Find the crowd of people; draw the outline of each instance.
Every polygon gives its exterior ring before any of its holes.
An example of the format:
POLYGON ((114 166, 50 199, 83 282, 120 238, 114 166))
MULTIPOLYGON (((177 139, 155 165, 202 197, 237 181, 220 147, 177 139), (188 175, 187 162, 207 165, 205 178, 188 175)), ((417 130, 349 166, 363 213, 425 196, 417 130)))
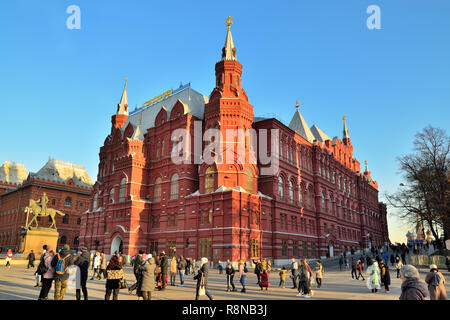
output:
MULTIPOLYGON (((36 287, 40 287, 39 300, 46 300, 54 282, 54 300, 63 300, 70 277, 75 281, 76 299, 80 301, 82 292, 84 300, 88 300, 87 280, 90 266, 92 270, 91 281, 106 279, 105 288, 105 300, 118 299, 120 289, 127 289, 130 295, 135 291, 139 300, 151 300, 153 290, 166 290, 168 284, 168 276, 170 276, 170 286, 176 286, 177 276, 181 286, 184 286, 184 278, 193 273, 193 280, 197 280, 195 296, 197 301, 202 295, 214 300, 208 288, 208 275, 210 264, 205 256, 199 261, 181 256, 168 257, 163 250, 159 255, 155 252, 147 254, 141 250, 130 261, 136 281, 129 287, 125 281, 123 268, 128 259, 121 253, 114 253, 108 261, 105 252, 90 253, 86 247, 80 247, 76 253, 71 253, 70 247, 66 245, 57 253, 51 245, 46 245, 36 270, 36 287)), ((390 270, 396 269, 396 277, 402 280, 400 300, 423 300, 429 295, 431 300, 446 300, 445 279, 443 275, 434 264, 430 266, 430 270, 423 281, 420 280, 419 272, 414 266, 407 264, 408 247, 399 246, 387 248, 374 248, 366 254, 362 252, 358 257, 354 251, 351 255, 344 253, 339 257, 339 269, 351 269, 351 279, 366 281, 367 288, 376 295, 384 287, 384 294, 389 294, 391 282, 390 270)), ((269 291, 270 283, 269 278, 272 271, 278 272, 279 280, 278 287, 285 288, 288 274, 292 282, 292 289, 296 289, 298 297, 310 298, 314 294, 313 285, 319 290, 322 286, 324 269, 319 259, 312 268, 306 259, 297 260, 292 258, 291 263, 280 268, 273 269, 271 259, 252 260, 257 281, 256 285, 262 290, 269 291)), ((237 273, 241 287, 240 293, 246 293, 247 262, 238 260, 237 269, 228 259, 224 265, 219 261, 218 268, 220 274, 226 273, 226 292, 237 292, 234 279, 237 273)), ((32 250, 27 257, 27 268, 34 268, 35 254, 32 250)), ((8 250, 6 257, 7 267, 10 267, 10 262, 13 256, 12 251, 8 250)), ((448 268, 448 257, 446 262, 448 268)))

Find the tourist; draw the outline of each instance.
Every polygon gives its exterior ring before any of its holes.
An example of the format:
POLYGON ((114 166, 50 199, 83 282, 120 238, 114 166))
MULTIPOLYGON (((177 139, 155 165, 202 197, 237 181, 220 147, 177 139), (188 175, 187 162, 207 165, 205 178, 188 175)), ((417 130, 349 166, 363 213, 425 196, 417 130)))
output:
POLYGON ((442 273, 438 271, 437 265, 434 264, 430 265, 430 271, 426 276, 424 281, 428 284, 428 288, 430 296, 430 300, 447 300, 447 295, 446 290, 444 285, 445 283, 445 279, 442 273))
POLYGON ((323 271, 323 267, 320 260, 319 259, 316 263, 316 267, 315 269, 316 273, 316 277, 317 287, 320 288, 321 288, 322 283, 323 271))
POLYGON ((384 263, 387 267, 389 262, 388 261, 389 256, 388 255, 386 251, 383 255, 383 256, 384 263))
POLYGON ((291 276, 293 283, 293 287, 290 289, 296 289, 297 287, 298 268, 298 264, 295 259, 296 258, 292 258, 291 263, 291 276))
POLYGON ((352 280, 358 280, 357 273, 357 262, 352 256, 352 268, 351 272, 352 280))
POLYGON ((191 265, 191 258, 187 258, 186 260, 185 275, 189 275, 189 273, 191 265))
POLYGON ((97 274, 97 279, 101 280, 100 275, 101 259, 99 251, 98 253, 97 251, 93 260, 93 266, 94 272, 92 277, 91 280, 94 280, 94 278, 97 274))
POLYGON ((218 264, 218 266, 219 274, 223 274, 223 267, 219 259, 218 264))
POLYGON ((285 283, 286 275, 288 272, 284 266, 283 266, 279 273, 280 280, 279 287, 285 288, 285 283))
POLYGON ((395 262, 395 258, 393 254, 390 255, 390 260, 391 266, 394 266, 395 262))
POLYGON ((106 287, 105 300, 110 300, 111 294, 113 294, 113 300, 118 300, 118 296, 120 288, 120 282, 124 276, 122 267, 117 256, 113 255, 110 260, 105 270, 107 274, 107 280, 105 286, 106 287))
POLYGON ((107 278, 106 267, 107 266, 106 255, 103 253, 105 252, 101 252, 100 258, 101 256, 100 271, 99 279, 100 281, 102 274, 105 280, 107 278))
POLYGON ((382 261, 380 263, 379 269, 380 268, 381 283, 384 285, 385 289, 384 293, 389 293, 390 277, 389 269, 388 265, 389 264, 382 261))
POLYGON ((160 263, 161 271, 162 285, 161 290, 165 290, 165 289, 167 285, 168 264, 168 259, 163 250, 160 255, 160 263))
POLYGON ((227 279, 227 292, 230 292, 230 285, 231 287, 231 291, 233 292, 237 291, 234 284, 234 276, 236 271, 235 270, 230 262, 230 260, 227 260, 227 264, 225 268, 225 271, 227 279))
POLYGON ((267 269, 267 263, 266 259, 262 259, 264 260, 261 262, 261 271, 263 271, 267 269))
POLYGON ((262 291, 265 287, 267 292, 269 285, 269 274, 265 268, 263 268, 263 270, 260 274, 261 278, 260 279, 260 285, 262 291))
POLYGON ((270 258, 267 262, 267 269, 269 273, 271 270, 271 261, 270 258))
POLYGON ((72 256, 70 252, 70 248, 68 244, 65 244, 61 250, 58 254, 54 256, 51 262, 52 267, 55 269, 54 277, 55 283, 55 287, 54 300, 63 300, 64 296, 67 286, 67 282, 69 275, 67 271, 68 267, 73 264, 73 260, 72 256))
POLYGON ((192 279, 197 280, 196 291, 196 296, 195 300, 198 300, 199 296, 199 292, 201 288, 203 289, 204 287, 204 294, 211 300, 213 300, 213 298, 208 291, 207 287, 208 269, 208 260, 206 257, 202 257, 200 262, 201 264, 197 275, 192 279))
POLYGON ((241 260, 240 259, 239 266, 239 270, 240 282, 242 286, 241 292, 244 293, 246 292, 245 284, 246 272, 247 272, 245 263, 241 260))
POLYGON ((400 271, 403 265, 402 261, 401 261, 399 256, 397 254, 396 260, 396 264, 395 264, 397 272, 397 278, 400 278, 400 271))
POLYGON ((31 250, 27 257, 28 262, 27 267, 28 270, 30 266, 33 268, 34 268, 35 255, 33 251, 34 250, 31 250))
POLYGON ((183 256, 180 256, 179 260, 177 264, 178 273, 179 273, 180 282, 180 286, 183 287, 184 283, 184 276, 183 271, 185 271, 187 263, 183 256))
POLYGON ((298 292, 297 296, 306 297, 304 298, 309 298, 311 297, 310 292, 310 276, 309 267, 306 263, 306 259, 302 259, 304 260, 300 260, 299 276, 298 292))
POLYGON ((412 265, 403 265, 400 271, 400 278, 403 282, 401 286, 401 294, 398 300, 425 300, 428 294, 427 284, 421 281, 420 282, 420 278, 418 270, 412 265))
POLYGON ((367 287, 372 290, 370 291, 373 293, 378 293, 378 289, 380 289, 380 271, 378 265, 378 263, 373 259, 371 259, 370 263, 371 263, 367 269, 367 271, 369 275, 367 282, 367 287))
POLYGON ((173 256, 170 263, 170 278, 171 286, 175 286, 176 284, 176 283, 177 265, 176 257, 174 256, 173 256))
POLYGON ((139 250, 138 254, 135 257, 135 259, 133 265, 133 272, 135 276, 136 280, 137 281, 138 281, 139 275, 139 268, 143 262, 143 260, 142 256, 144 253, 144 251, 143 250, 139 250))
MULTIPOLYGON (((46 250, 46 252, 42 258, 43 266, 42 272, 45 271, 42 275, 41 281, 42 285, 38 300, 48 300, 48 294, 51 288, 55 270, 54 269, 51 265, 51 261, 52 261, 54 255, 53 248, 51 245, 47 245, 46 250)), ((40 266, 38 266, 39 270, 40 266)))
POLYGON ((356 278, 358 281, 360 276, 361 278, 362 276, 362 281, 366 280, 365 279, 362 273, 363 269, 363 262, 360 260, 358 260, 357 265, 358 274, 356 278))
POLYGON ((192 275, 197 267, 197 264, 196 259, 192 259, 191 267, 190 272, 192 275))
POLYGON ((366 258, 366 269, 370 266, 372 262, 370 261, 372 261, 372 257, 368 255, 366 258))
MULTIPOLYGON (((80 271, 80 284, 83 295, 84 300, 88 300, 87 282, 88 274, 88 270, 90 262, 90 256, 88 251, 86 247, 80 247, 79 250, 80 250, 80 254, 77 258, 74 264, 79 267, 80 271)), ((76 299, 79 300, 81 299, 81 294, 80 289, 76 289, 76 299)))
POLYGON ((254 270, 254 274, 255 272, 257 279, 257 283, 255 284, 259 285, 260 283, 260 275, 262 271, 262 266, 259 260, 255 260, 257 261, 253 261, 255 265, 254 270))
POLYGON ((342 253, 339 259, 339 263, 340 271, 342 271, 342 267, 344 264, 344 257, 342 253))
POLYGON ((156 266, 155 260, 151 254, 149 254, 146 261, 144 261, 140 268, 141 273, 140 278, 138 292, 140 291, 140 295, 142 296, 143 300, 151 300, 151 294, 155 289, 155 279, 154 275, 156 266))
POLYGON ((13 256, 12 250, 10 249, 8 249, 6 255, 6 267, 10 268, 10 261, 12 260, 13 256))

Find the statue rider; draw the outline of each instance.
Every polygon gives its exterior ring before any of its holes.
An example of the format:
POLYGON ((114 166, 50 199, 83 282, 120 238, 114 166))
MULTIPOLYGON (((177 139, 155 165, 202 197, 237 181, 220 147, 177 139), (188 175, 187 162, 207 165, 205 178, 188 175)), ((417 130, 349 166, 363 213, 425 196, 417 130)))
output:
POLYGON ((45 191, 43 194, 37 202, 38 203, 41 205, 41 215, 44 216, 46 212, 47 208, 46 206, 49 201, 48 196, 47 198, 45 191))

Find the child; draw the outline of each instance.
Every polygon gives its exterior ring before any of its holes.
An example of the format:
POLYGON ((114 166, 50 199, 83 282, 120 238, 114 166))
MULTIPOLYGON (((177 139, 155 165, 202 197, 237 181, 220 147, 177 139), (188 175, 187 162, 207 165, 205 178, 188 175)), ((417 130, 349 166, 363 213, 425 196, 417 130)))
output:
POLYGON ((263 290, 263 287, 265 287, 267 292, 269 286, 269 282, 268 277, 269 279, 269 274, 265 268, 260 274, 261 278, 260 283, 261 290, 263 290))
POLYGON ((280 279, 279 287, 281 287, 281 284, 284 289, 285 287, 285 283, 286 275, 288 271, 288 269, 287 271, 285 267, 284 267, 284 265, 279 273, 280 279))

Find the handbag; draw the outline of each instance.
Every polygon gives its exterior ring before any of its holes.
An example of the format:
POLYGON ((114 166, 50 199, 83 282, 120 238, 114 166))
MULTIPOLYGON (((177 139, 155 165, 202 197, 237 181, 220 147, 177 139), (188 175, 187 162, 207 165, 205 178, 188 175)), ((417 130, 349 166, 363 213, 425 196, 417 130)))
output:
POLYGON ((121 279, 120 283, 119 285, 120 289, 126 289, 128 288, 126 279, 121 279))
POLYGON ((199 296, 203 296, 205 295, 206 289, 204 285, 204 278, 202 273, 200 284, 199 291, 199 296))

